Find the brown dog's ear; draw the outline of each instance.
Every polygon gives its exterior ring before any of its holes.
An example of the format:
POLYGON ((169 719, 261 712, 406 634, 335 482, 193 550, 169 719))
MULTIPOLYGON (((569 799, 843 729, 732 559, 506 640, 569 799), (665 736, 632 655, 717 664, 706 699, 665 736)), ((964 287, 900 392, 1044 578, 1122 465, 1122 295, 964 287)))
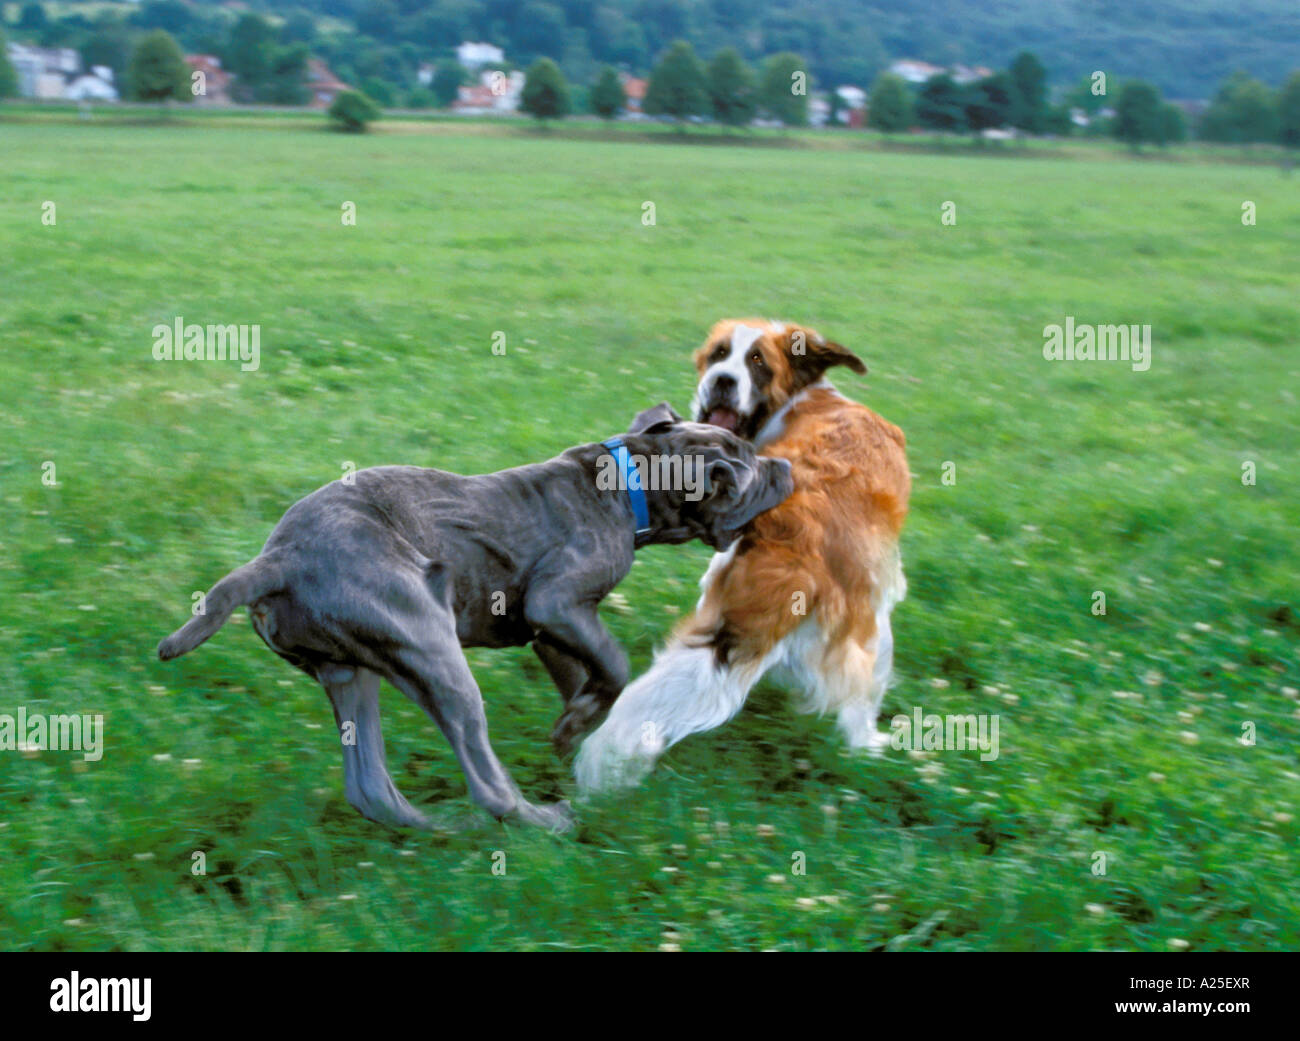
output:
POLYGON ((799 326, 792 326, 786 333, 786 353, 800 387, 813 383, 829 368, 836 365, 845 365, 856 373, 862 375, 867 373, 867 367, 857 356, 840 344, 827 340, 814 330, 799 326))
POLYGON ((682 418, 666 401, 639 413, 633 420, 629 427, 628 434, 640 434, 657 432, 675 423, 682 422, 682 418))

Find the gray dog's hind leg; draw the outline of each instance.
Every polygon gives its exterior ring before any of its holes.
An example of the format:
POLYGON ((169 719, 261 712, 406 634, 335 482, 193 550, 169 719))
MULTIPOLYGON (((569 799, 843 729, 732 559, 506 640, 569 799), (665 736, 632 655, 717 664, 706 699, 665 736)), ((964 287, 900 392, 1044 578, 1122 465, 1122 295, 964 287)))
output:
POLYGON ((368 819, 393 826, 428 828, 431 822, 424 815, 411 806, 396 788, 387 770, 378 699, 380 676, 368 669, 331 664, 319 670, 318 677, 331 699, 339 728, 343 751, 346 796, 349 802, 368 819))
POLYGON ((436 619, 428 647, 402 649, 393 656, 395 669, 388 678, 426 712, 437 724, 451 745, 466 776, 471 797, 496 818, 514 818, 556 831, 566 830, 572 823, 568 804, 536 805, 525 800, 490 746, 482 697, 455 634, 454 625, 441 625, 436 619))
POLYGON ((533 650, 546 669, 562 698, 566 706, 588 681, 589 674, 582 662, 557 646, 544 634, 540 634, 533 642, 533 650))

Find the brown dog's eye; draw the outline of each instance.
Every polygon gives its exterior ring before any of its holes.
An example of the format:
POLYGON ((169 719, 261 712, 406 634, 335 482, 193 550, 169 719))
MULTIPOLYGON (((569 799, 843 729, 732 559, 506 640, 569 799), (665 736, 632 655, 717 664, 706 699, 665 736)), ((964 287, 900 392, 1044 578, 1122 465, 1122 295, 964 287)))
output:
POLYGON ((724 344, 719 344, 713 351, 710 357, 710 364, 715 364, 724 360, 728 352, 728 347, 724 344))
POLYGON ((749 361, 761 368, 765 366, 765 363, 761 352, 754 350, 749 357, 749 361))

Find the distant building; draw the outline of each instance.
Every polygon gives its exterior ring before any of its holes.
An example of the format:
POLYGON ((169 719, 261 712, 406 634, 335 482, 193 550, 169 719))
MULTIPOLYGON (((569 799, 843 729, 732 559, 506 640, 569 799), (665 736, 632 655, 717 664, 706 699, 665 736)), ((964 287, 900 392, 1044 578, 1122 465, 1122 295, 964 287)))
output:
POLYGON ((221 67, 220 59, 215 56, 204 54, 189 54, 184 59, 191 71, 191 85, 196 84, 192 73, 202 73, 202 92, 194 95, 194 103, 200 105, 229 105, 232 99, 229 90, 232 76, 221 67))
POLYGON ((464 67, 471 70, 477 70, 486 65, 498 65, 504 62, 504 53, 502 49, 486 42, 463 42, 456 49, 457 61, 464 67))
POLYGON ((352 89, 349 85, 339 80, 322 59, 309 58, 307 62, 307 72, 305 84, 310 93, 309 107, 320 109, 329 108, 339 93, 352 89))
POLYGON ((888 71, 910 83, 923 83, 935 76, 945 71, 942 67, 921 61, 913 60, 901 60, 891 63, 888 71))
POLYGON ((971 66, 960 64, 944 67, 917 60, 906 59, 892 62, 888 71, 899 76, 909 83, 921 84, 938 75, 947 73, 958 84, 969 84, 993 75, 991 68, 981 66, 971 66))
POLYGON ((861 109, 866 107, 867 97, 867 91, 859 87, 851 85, 842 85, 835 90, 846 109, 861 109))
POLYGON ((982 66, 969 66, 961 64, 956 64, 947 71, 954 81, 960 85, 970 84, 990 77, 993 73, 990 68, 982 66))
POLYGON ((76 50, 69 48, 42 48, 11 42, 7 46, 7 54, 17 73, 19 92, 23 97, 42 99, 64 99, 68 83, 76 78, 82 71, 81 57, 76 50))
POLYGON ((853 85, 841 85, 831 94, 825 95, 813 94, 809 100, 809 120, 812 126, 821 126, 830 123, 833 115, 835 123, 852 128, 860 128, 864 126, 867 103, 867 92, 861 88, 853 85))
POLYGON ((76 77, 66 85, 64 96, 69 100, 86 101, 118 101, 119 95, 114 83, 114 77, 112 69, 106 66, 96 65, 88 72, 76 77))
POLYGON ((634 77, 624 74, 619 75, 626 99, 625 112, 637 114, 642 113, 642 108, 648 84, 647 80, 634 77))
POLYGON ((502 70, 483 70, 476 83, 459 87, 456 100, 452 104, 452 109, 463 114, 501 114, 514 112, 518 110, 526 76, 518 70, 507 73, 502 70))

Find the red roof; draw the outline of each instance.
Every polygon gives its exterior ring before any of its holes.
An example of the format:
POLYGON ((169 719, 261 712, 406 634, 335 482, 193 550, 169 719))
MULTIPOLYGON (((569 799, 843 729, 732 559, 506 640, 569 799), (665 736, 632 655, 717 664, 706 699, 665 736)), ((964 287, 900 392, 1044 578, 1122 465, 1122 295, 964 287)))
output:
POLYGON ((308 58, 306 84, 312 91, 329 90, 339 91, 351 89, 349 85, 339 80, 322 60, 315 58, 308 58))
POLYGON ((212 55, 202 54, 192 54, 183 56, 185 61, 193 71, 203 72, 206 81, 215 90, 221 90, 227 86, 231 77, 221 66, 220 59, 212 55))

